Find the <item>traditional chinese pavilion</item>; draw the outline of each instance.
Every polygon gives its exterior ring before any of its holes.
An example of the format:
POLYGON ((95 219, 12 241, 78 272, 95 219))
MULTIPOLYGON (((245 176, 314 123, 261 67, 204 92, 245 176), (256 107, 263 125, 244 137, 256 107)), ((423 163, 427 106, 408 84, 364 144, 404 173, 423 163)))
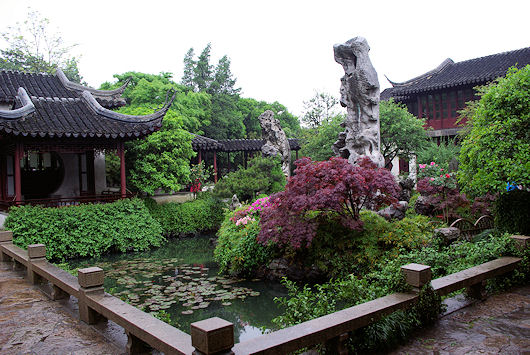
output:
POLYGON ((486 84, 499 77, 505 76, 508 69, 513 66, 520 68, 530 64, 530 47, 496 54, 455 63, 452 59, 446 59, 437 68, 410 80, 399 83, 390 81, 393 87, 384 90, 381 94, 381 100, 392 98, 405 104, 410 112, 418 117, 427 118, 427 126, 432 127, 428 134, 439 142, 443 139, 455 136, 460 129, 456 124, 458 116, 458 111, 464 108, 466 102, 477 99, 475 87, 486 84))
POLYGON ((127 84, 117 89, 109 91, 97 90, 71 82, 59 69, 55 75, 35 74, 10 71, 0 71, 0 208, 5 209, 13 205, 31 203, 54 205, 103 200, 112 200, 126 196, 124 142, 148 135, 161 127, 163 118, 174 98, 167 101, 161 110, 147 116, 134 116, 117 113, 110 109, 125 105, 125 101, 121 96, 127 84), (121 185, 119 194, 108 193, 105 184, 105 168, 103 152, 118 154, 121 164, 121 185))

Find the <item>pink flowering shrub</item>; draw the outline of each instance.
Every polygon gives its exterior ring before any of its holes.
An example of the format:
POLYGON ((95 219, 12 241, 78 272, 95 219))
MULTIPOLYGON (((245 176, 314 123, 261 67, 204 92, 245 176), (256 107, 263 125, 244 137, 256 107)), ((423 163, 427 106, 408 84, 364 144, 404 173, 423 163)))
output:
POLYGON ((241 224, 246 225, 248 222, 257 220, 252 216, 259 216, 262 210, 270 206, 269 197, 264 197, 259 199, 258 199, 253 203, 249 206, 246 206, 235 211, 234 215, 229 219, 233 222, 238 226, 241 224))
POLYGON ((428 164, 419 164, 417 189, 420 194, 427 198, 425 203, 432 206, 435 214, 440 213, 446 223, 453 219, 459 218, 460 216, 457 210, 461 208, 468 208, 469 202, 465 194, 460 194, 457 184, 456 178, 454 173, 449 173, 445 169, 434 162, 428 164))
POLYGON ((321 162, 314 162, 308 158, 303 158, 295 162, 296 168, 295 175, 290 178, 285 190, 270 196, 269 206, 261 210, 261 229, 257 240, 265 246, 272 242, 280 247, 289 246, 293 249, 308 248, 316 234, 320 220, 332 220, 350 230, 362 230, 363 224, 358 213, 364 207, 378 208, 396 202, 399 191, 399 187, 394 178, 388 170, 379 168, 368 158, 364 159, 356 166, 349 164, 347 160, 342 158, 334 158, 321 162))

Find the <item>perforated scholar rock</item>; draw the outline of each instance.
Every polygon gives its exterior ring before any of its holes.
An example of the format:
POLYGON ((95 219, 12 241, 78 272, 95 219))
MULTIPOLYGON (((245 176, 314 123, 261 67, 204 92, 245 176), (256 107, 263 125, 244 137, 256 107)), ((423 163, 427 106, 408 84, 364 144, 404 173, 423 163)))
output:
POLYGON ((355 164, 361 157, 367 156, 380 167, 384 167, 384 159, 380 152, 379 98, 380 94, 379 85, 377 74, 371 63, 368 53, 370 48, 366 40, 362 37, 356 37, 343 44, 334 44, 334 53, 335 61, 343 66, 345 74, 341 79, 340 100, 341 105, 347 108, 347 116, 341 125, 346 129, 339 134, 338 140, 334 143, 333 148, 335 155, 348 159, 351 164, 355 164))
POLYGON ((286 177, 290 177, 290 168, 291 154, 289 142, 278 120, 274 118, 274 112, 267 110, 259 116, 259 120, 262 130, 262 137, 265 142, 261 149, 263 157, 272 157, 279 156, 282 164, 282 170, 286 177))

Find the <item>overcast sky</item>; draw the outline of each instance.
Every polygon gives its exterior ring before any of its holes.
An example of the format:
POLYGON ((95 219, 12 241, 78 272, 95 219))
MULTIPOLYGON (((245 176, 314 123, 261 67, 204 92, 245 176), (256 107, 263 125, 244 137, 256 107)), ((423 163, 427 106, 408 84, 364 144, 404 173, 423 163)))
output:
POLYGON ((317 90, 338 96, 343 67, 333 61, 333 44, 342 43, 356 36, 365 36, 371 48, 370 57, 377 72, 382 90, 390 86, 384 75, 397 82, 407 80, 434 68, 447 58, 459 61, 530 46, 530 0, 480 1, 459 0, 433 1, 337 1, 331 0, 307 1, 250 1, 209 0, 193 1, 110 1, 58 1, 0 0, 0 27, 2 31, 8 26, 24 20, 28 6, 50 19, 52 28, 58 29, 67 43, 78 43, 74 54, 81 54, 80 71, 89 85, 97 87, 104 81, 113 81, 113 74, 134 71, 150 73, 173 72, 176 83, 182 78, 182 59, 190 46, 199 54, 208 42, 212 42, 212 63, 225 54, 232 60, 231 69, 244 96, 270 102, 279 101, 295 114, 301 114, 304 102, 317 90))

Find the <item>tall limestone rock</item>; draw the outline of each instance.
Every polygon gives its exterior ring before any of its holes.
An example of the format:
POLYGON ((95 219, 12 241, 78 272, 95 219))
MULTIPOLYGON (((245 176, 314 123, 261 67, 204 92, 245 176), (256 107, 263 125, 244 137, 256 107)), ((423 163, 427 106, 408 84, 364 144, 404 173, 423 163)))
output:
POLYGON ((333 45, 335 61, 343 66, 345 74, 341 79, 340 100, 341 105, 347 108, 347 115, 342 125, 345 130, 339 134, 338 140, 333 144, 333 150, 336 155, 347 159, 350 163, 355 164, 360 157, 367 156, 380 167, 384 167, 384 159, 380 152, 379 100, 380 96, 379 84, 377 74, 371 63, 368 53, 370 48, 366 40, 362 37, 356 37, 343 44, 333 45))
POLYGON ((265 141, 265 142, 261 149, 263 157, 273 157, 278 155, 280 157, 282 165, 282 170, 287 178, 290 176, 290 171, 291 153, 288 140, 278 120, 274 118, 274 112, 267 110, 259 116, 259 120, 262 130, 262 137, 265 141))

